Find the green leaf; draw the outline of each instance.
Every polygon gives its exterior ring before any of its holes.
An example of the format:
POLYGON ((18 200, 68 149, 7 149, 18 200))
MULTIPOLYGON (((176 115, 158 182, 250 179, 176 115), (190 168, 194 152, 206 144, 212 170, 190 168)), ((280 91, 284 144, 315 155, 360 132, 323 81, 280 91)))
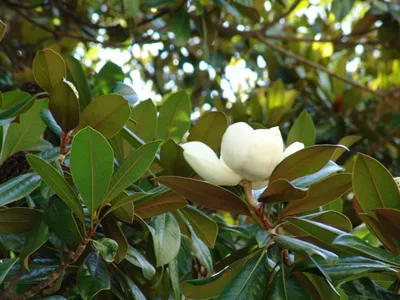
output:
POLYGON ((245 263, 249 258, 245 258, 233 262, 233 263, 226 268, 219 272, 209 277, 198 279, 187 280, 181 283, 182 294, 187 298, 192 299, 208 299, 217 297, 224 289, 236 276, 238 274, 245 263))
POLYGON ((34 145, 39 141, 42 134, 45 128, 45 125, 40 118, 40 113, 41 109, 47 108, 47 99, 43 99, 41 100, 37 100, 29 110, 22 114, 19 118, 20 123, 12 123, 9 127, 3 144, 3 148, 1 154, 1 160, 3 161, 13 154, 19 151, 28 149, 34 145))
POLYGON ((125 75, 121 67, 116 64, 112 62, 107 62, 94 77, 93 88, 94 86, 93 92, 96 96, 103 95, 109 93, 113 86, 118 82, 123 82, 125 78, 125 75))
POLYGON ((32 71, 35 79, 39 86, 49 93, 56 84, 66 76, 66 67, 65 63, 63 59, 59 54, 54 51, 50 49, 39 50, 33 61, 32 71))
POLYGON ((146 144, 140 147, 134 152, 122 163, 118 169, 114 174, 112 178, 106 195, 104 199, 103 205, 107 204, 122 192, 126 188, 139 179, 146 171, 150 166, 153 161, 161 141, 155 141, 146 144))
POLYGON ((157 267, 167 264, 173 260, 178 254, 181 244, 181 238, 179 226, 175 218, 169 213, 155 217, 151 224, 155 230, 152 232, 154 249, 157 265, 157 267))
POLYGON ((173 175, 185 177, 190 177, 194 174, 193 170, 187 162, 183 155, 183 150, 181 146, 177 145, 174 140, 171 139, 166 142, 162 144, 160 152, 160 165, 169 175, 173 175))
POLYGON ((130 114, 130 109, 129 104, 122 96, 115 94, 108 94, 98 98, 89 104, 83 111, 80 118, 80 122, 78 128, 79 129, 89 126, 98 131, 105 137, 109 139, 118 133, 128 121, 130 114))
POLYGON ((228 126, 228 122, 227 118, 225 114, 221 112, 206 112, 203 116, 199 118, 195 126, 191 129, 190 134, 187 139, 188 142, 193 141, 198 141, 202 142, 207 145, 217 153, 219 152, 221 145, 222 137, 226 130, 228 126))
POLYGON ((28 154, 27 159, 32 168, 39 174, 44 182, 66 203, 79 218, 83 222, 84 217, 82 205, 77 197, 62 175, 52 166, 41 158, 32 154, 28 154))
POLYGON ((267 91, 266 109, 266 115, 268 127, 270 127, 278 125, 284 114, 290 110, 294 103, 297 92, 296 90, 290 90, 286 91, 283 82, 278 78, 267 91))
POLYGON ((335 16, 337 21, 340 22, 347 16, 353 7, 355 1, 353 0, 336 0, 332 2, 331 11, 335 16))
POLYGON ((114 164, 113 165, 114 156, 113 151, 107 140, 98 132, 87 126, 85 129, 79 131, 73 140, 71 149, 70 160, 70 166, 73 179, 76 186, 82 197, 83 201, 86 205, 92 218, 101 204, 107 191, 112 176, 114 164))
POLYGON ((346 216, 339 212, 335 211, 322 211, 324 212, 320 212, 308 215, 303 216, 302 218, 307 219, 328 225, 336 228, 343 231, 347 232, 351 232, 352 230, 352 224, 351 222, 346 216))
POLYGON ((390 291, 379 286, 373 281, 367 277, 352 281, 350 281, 340 285, 340 288, 343 289, 346 294, 349 298, 347 299, 352 299, 359 300, 357 299, 380 300, 400 300, 400 294, 390 291))
POLYGON ((60 199, 56 196, 53 196, 50 200, 44 214, 44 218, 51 231, 55 233, 64 243, 71 247, 78 245, 81 240, 81 236, 76 222, 72 215, 71 209, 60 199))
MULTIPOLYGON (((334 94, 336 99, 338 99, 338 97, 342 97, 344 96, 345 88, 345 82, 341 80, 334 78, 332 78, 332 90, 334 94)), ((343 55, 335 62, 334 69, 335 74, 346 77, 346 68, 347 60, 346 56, 343 55)), ((351 1, 345 1, 348 3, 354 0, 349 0, 351 1)), ((337 1, 335 2, 340 2, 341 0, 337 1)), ((334 6, 333 2, 331 6, 334 6)), ((341 144, 340 141, 339 144, 341 144)))
POLYGON ((347 149, 343 146, 339 145, 318 145, 310 147, 301 150, 291 155, 281 162, 275 169, 270 178, 270 183, 278 179, 285 179, 290 181, 295 179, 301 177, 312 174, 318 171, 326 165, 330 159, 333 154, 335 150, 340 148, 347 149))
POLYGON ((389 208, 400 209, 400 197, 399 190, 391 174, 383 165, 373 158, 363 154, 358 154, 357 158, 354 165, 353 174, 353 188, 361 208, 367 213, 368 213, 377 208, 389 208))
POLYGON ((265 295, 266 285, 264 283, 268 281, 269 275, 267 261, 262 252, 261 257, 255 256, 251 259, 246 262, 239 272, 235 277, 223 291, 217 299, 219 300, 226 299, 241 299, 239 300, 263 299, 265 295))
POLYGON ((29 174, 24 174, 13 178, 0 185, 0 206, 4 206, 21 199, 28 195, 39 186, 40 182, 40 176, 35 174, 27 173, 29 174))
POLYGON ((71 87, 71 83, 67 82, 66 80, 62 80, 55 84, 50 92, 49 103, 49 108, 54 118, 63 131, 67 133, 77 127, 79 123, 80 110, 77 95, 73 87, 71 87))
POLYGON ((172 5, 174 2, 174 0, 145 0, 141 6, 140 8, 143 9, 156 8, 160 8, 172 5))
POLYGON ((132 224, 134 219, 134 206, 132 201, 121 206, 113 211, 113 216, 114 216, 119 220, 126 223, 132 224))
POLYGON ((299 281, 293 275, 289 274, 288 275, 289 271, 282 262, 278 265, 280 266, 279 271, 275 275, 273 280, 269 288, 268 295, 267 299, 288 300, 294 299, 311 300, 312 298, 309 293, 299 281))
POLYGON ((25 232, 30 230, 34 227, 37 226, 41 219, 42 213, 37 210, 27 208, 17 207, 16 208, 0 209, 0 234, 11 233, 16 233, 25 232))
POLYGON ((347 233, 334 227, 321 223, 311 220, 304 219, 292 217, 290 217, 283 219, 289 222, 299 228, 307 234, 327 244, 331 244, 337 237, 343 234, 347 233))
POLYGON ((102 224, 104 227, 104 231, 106 236, 112 239, 118 243, 118 248, 115 257, 115 263, 119 264, 120 263, 124 260, 127 254, 128 249, 129 245, 123 232, 118 224, 117 220, 111 216, 108 216, 102 220, 102 224))
POLYGON ((191 123, 190 119, 191 111, 191 101, 187 93, 182 91, 170 95, 160 109, 159 114, 157 128, 157 138, 165 140, 172 139, 179 143, 183 136, 189 128, 191 123))
POLYGON ((93 240, 91 241, 93 246, 104 260, 105 261, 109 263, 113 262, 116 255, 119 247, 117 242, 109 238, 104 238, 97 240, 93 240))
POLYGON ((69 54, 64 54, 63 59, 65 60, 67 71, 67 77, 68 81, 72 82, 76 88, 78 92, 79 96, 78 101, 79 99, 79 105, 81 113, 87 105, 92 101, 92 97, 86 77, 81 64, 76 58, 69 54))
POLYGON ((227 12, 233 16, 238 20, 241 20, 241 15, 239 11, 233 6, 228 3, 227 1, 223 0, 213 0, 212 2, 217 6, 224 9, 227 12))
POLYGON ((217 236, 218 236, 218 227, 217 223, 205 214, 199 210, 191 206, 186 206, 181 210, 182 212, 190 223, 194 231, 199 238, 210 248, 214 248, 217 236))
MULTIPOLYGON (((180 282, 178 264, 177 259, 174 259, 169 263, 168 268, 171 284, 173 292, 173 295, 175 300, 179 300, 181 299, 181 295, 180 282)), ((1 284, 1 280, 0 282, 1 284)))
POLYGON ((5 34, 6 30, 6 26, 0 19, 0 41, 2 40, 5 34))
POLYGON ((141 2, 138 0, 123 0, 123 5, 125 17, 130 18, 132 18, 136 17, 139 10, 140 4, 141 2))
POLYGON ((154 103, 151 99, 147 99, 149 100, 142 101, 137 105, 131 109, 131 116, 130 114, 131 119, 135 120, 136 124, 131 125, 130 123, 128 126, 132 132, 136 133, 142 140, 146 142, 151 141, 154 137, 156 132, 157 124, 157 111, 156 107, 154 103))
MULTIPOLYGON (((341 282, 361 277, 373 272, 391 272, 395 273, 396 271, 388 266, 388 265, 375 260, 358 256, 342 257, 333 265, 327 263, 323 260, 316 257, 315 259, 323 270, 333 281, 337 281, 341 282)), ((308 272, 313 273, 319 275, 321 274, 313 261, 309 259, 298 262, 294 267, 293 272, 308 272)))
POLYGON ((24 247, 21 252, 19 257, 22 262, 23 262, 24 269, 29 270, 29 256, 33 254, 35 252, 48 240, 49 236, 49 229, 44 220, 41 220, 32 230, 29 234, 25 243, 24 247))
POLYGON ((340 166, 339 166, 334 162, 330 160, 324 167, 315 173, 302 177, 296 179, 291 181, 292 184, 297 187, 307 187, 331 175, 335 173, 337 173, 344 170, 344 168, 340 166))
POLYGON ((35 94, 33 97, 26 93, 17 91, 19 93, 13 92, 9 92, 4 94, 4 98, 2 106, 2 110, 0 113, 0 120, 4 120, 18 116, 30 109, 35 102, 37 97, 40 95, 43 95, 43 93, 35 94))
POLYGON ((288 181, 284 179, 280 179, 270 183, 267 187, 259 197, 257 201, 269 203, 284 202, 289 202, 295 200, 301 199, 307 196, 308 192, 308 188, 298 188, 293 185, 288 181))
POLYGON ((315 254, 322 257, 326 262, 330 264, 334 264, 338 260, 338 256, 335 253, 328 251, 310 243, 294 238, 280 235, 276 235, 274 238, 275 242, 282 248, 286 248, 295 252, 305 253, 309 255, 315 254))
POLYGON ((156 216, 172 211, 185 207, 188 203, 182 196, 170 190, 164 192, 154 196, 155 197, 148 197, 141 201, 135 202, 135 213, 144 219, 156 216))
POLYGON ((189 17, 184 8, 181 8, 174 13, 170 21, 170 27, 175 36, 175 43, 179 46, 185 46, 187 43, 191 35, 190 21, 189 17))
POLYGON ((109 273, 108 272, 106 263, 102 259, 101 257, 94 252, 91 252, 85 259, 84 263, 80 267, 77 274, 77 285, 79 292, 81 296, 84 300, 89 300, 95 297, 100 291, 105 290, 109 290, 111 286, 109 273))
MULTIPOLYGON (((352 135, 348 136, 346 136, 341 139, 338 144, 340 145, 344 145, 346 147, 350 147, 354 144, 358 142, 361 138, 360 136, 352 135)), ((342 148, 340 149, 336 149, 331 158, 332 161, 336 161, 345 151, 346 150, 342 148)))
POLYGON ((309 113, 304 109, 291 128, 289 132, 286 144, 287 147, 295 142, 299 142, 303 143, 306 147, 314 145, 316 136, 316 130, 312 118, 309 113))
POLYGON ((357 255, 362 255, 397 266, 400 266, 400 258, 391 254, 385 250, 377 248, 372 247, 371 245, 364 241, 352 235, 348 234, 345 234, 338 237, 334 240, 332 244, 357 255))
POLYGON ((130 278, 124 273, 120 271, 118 274, 120 277, 122 282, 124 282, 127 287, 128 288, 126 288, 130 295, 134 300, 145 300, 147 299, 143 294, 142 292, 130 278))
POLYGON ((376 214, 378 218, 380 225, 383 227, 384 231, 385 231, 397 239, 400 240, 400 226, 399 222, 400 218, 400 212, 399 210, 391 209, 387 209, 382 208, 378 209, 373 210, 376 214))
POLYGON ((3 260, 3 258, 0 263, 0 286, 14 265, 18 260, 19 259, 15 258, 13 259, 7 259, 3 260))
POLYGON ((156 178, 158 182, 172 189, 187 199, 207 208, 226 211, 245 215, 249 215, 250 212, 245 202, 233 193, 223 188, 203 181, 188 178, 173 176, 164 176, 156 178))
POLYGON ((49 109, 42 109, 40 112, 40 116, 42 120, 47 126, 51 131, 57 135, 57 137, 61 137, 61 134, 62 130, 60 126, 57 123, 49 109))
POLYGON ((110 202, 111 206, 103 216, 103 218, 112 212, 126 205, 127 204, 133 204, 133 200, 140 198, 145 197, 152 194, 140 193, 136 193, 129 195, 125 192, 121 192, 119 195, 110 202))
MULTIPOLYGON (((110 93, 114 93, 123 96, 128 102, 130 106, 134 106, 139 100, 138 96, 132 87, 122 82, 117 82, 112 88, 110 93)), ((137 0, 133 0, 135 1, 137 0)))
POLYGON ((149 280, 153 278, 156 273, 156 271, 154 267, 149 262, 143 254, 136 249, 130 246, 129 246, 126 258, 127 262, 128 261, 134 265, 142 269, 143 276, 147 279, 149 280))
POLYGON ((348 173, 339 174, 333 175, 311 186, 308 194, 306 197, 299 200, 290 202, 288 206, 285 209, 283 213, 285 216, 297 214, 303 212, 312 210, 328 203, 337 199, 350 190, 352 185, 351 180, 352 175, 348 173))

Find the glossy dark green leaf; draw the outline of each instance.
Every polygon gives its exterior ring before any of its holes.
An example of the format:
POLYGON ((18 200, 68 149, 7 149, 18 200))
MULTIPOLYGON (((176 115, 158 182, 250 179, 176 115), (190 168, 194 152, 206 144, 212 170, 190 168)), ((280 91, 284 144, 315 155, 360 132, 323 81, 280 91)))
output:
MULTIPOLYGON (((352 146, 360 140, 361 140, 361 136, 351 135, 350 136, 346 136, 341 139, 340 140, 338 143, 339 145, 343 145, 349 148, 350 147, 352 146)), ((331 158, 332 161, 336 161, 345 151, 345 149, 336 149, 331 158)))
POLYGON ((324 212, 319 212, 303 216, 302 218, 309 219, 313 221, 325 224, 346 232, 351 232, 352 230, 352 224, 350 220, 343 214, 339 212, 335 211, 322 211, 324 212))
POLYGON ((376 214, 379 221, 384 230, 397 239, 400 240, 400 226, 399 222, 400 218, 400 210, 392 209, 387 209, 382 208, 378 209, 373 210, 376 214))
POLYGON ((290 130, 288 136, 286 143, 287 147, 295 142, 299 142, 303 143, 306 147, 311 146, 315 144, 316 132, 313 120, 309 113, 305 110, 304 109, 300 115, 297 118, 290 130))
POLYGON ((186 177, 190 177, 194 175, 194 170, 190 166, 185 159, 183 155, 183 148, 177 144, 174 140, 171 139, 166 142, 162 144, 160 152, 160 164, 167 173, 168 175, 172 175, 186 177))
POLYGON ((151 99, 147 99, 149 100, 142 101, 137 105, 131 109, 131 113, 130 117, 137 123, 128 125, 132 132, 136 133, 142 140, 146 142, 151 141, 154 137, 156 132, 157 124, 157 111, 156 107, 154 103, 151 99))
POLYGON ((379 248, 375 248, 366 242, 352 235, 348 234, 345 234, 338 237, 334 240, 332 244, 339 247, 349 251, 350 252, 358 255, 362 255, 397 266, 400 266, 400 258, 390 253, 385 250, 379 248))
POLYGON ((123 232, 118 224, 118 222, 112 216, 108 216, 102 220, 102 224, 104 227, 105 235, 118 243, 118 247, 117 252, 115 256, 115 263, 119 264, 120 263, 124 260, 128 250, 129 245, 123 232))
POLYGON ((187 139, 188 142, 193 141, 198 141, 202 142, 218 153, 221 147, 222 137, 226 130, 228 126, 228 122, 227 118, 225 114, 221 112, 208 112, 198 119, 197 123, 191 130, 189 135, 187 139))
POLYGON ((258 254, 253 257, 253 258, 246 262, 239 272, 235 277, 223 291, 217 299, 219 300, 226 299, 242 299, 240 300, 262 299, 265 297, 266 291, 266 286, 265 282, 268 280, 269 276, 266 259, 263 254, 260 259, 258 254))
POLYGON ((165 176, 155 179, 160 183, 172 189, 183 196, 187 199, 210 209, 221 210, 246 215, 250 214, 249 210, 245 202, 233 193, 220 187, 203 181, 188 178, 173 176, 165 176))
POLYGON ((30 96, 29 94, 22 92, 20 92, 21 94, 14 95, 14 93, 12 97, 9 98, 13 98, 8 100, 8 98, 9 94, 5 93, 4 99, 3 101, 2 110, 0 113, 0 120, 4 120, 18 116, 27 111, 35 103, 36 99, 40 94, 35 94, 34 96, 30 96), (24 98, 19 101, 18 102, 20 96, 24 96, 24 98))
POLYGON ((180 195, 170 190, 169 190, 162 193, 135 203, 135 213, 144 219, 160 215, 164 213, 176 210, 184 207, 187 205, 187 201, 180 195))
POLYGON ((170 22, 171 29, 175 36, 175 41, 178 46, 185 46, 187 43, 191 35, 190 20, 190 19, 185 9, 181 8, 182 9, 177 10, 173 15, 170 22))
POLYGON ((158 121, 157 128, 157 138, 165 140, 172 139, 179 143, 183 136, 189 128, 191 123, 190 119, 191 111, 191 101, 187 93, 182 91, 170 95, 165 102, 161 107, 159 111, 158 121))
POLYGON ((66 76, 66 67, 65 63, 63 59, 59 54, 54 51, 50 49, 39 50, 33 61, 32 71, 36 81, 43 89, 50 93, 53 87, 61 80, 66 76))
POLYGON ((89 126, 98 131, 106 138, 109 139, 118 133, 128 121, 130 114, 129 102, 121 96, 116 94, 108 94, 98 98, 90 103, 82 112, 78 129, 81 129, 89 126))
POLYGON ((128 293, 129 293, 131 297, 135 300, 145 300, 147 299, 142 292, 138 287, 125 273, 121 272, 119 274, 120 278, 121 276, 121 281, 122 281, 126 284, 128 293))
POLYGON ((132 224, 134 219, 134 208, 133 201, 130 202, 123 205, 122 205, 116 209, 112 212, 113 216, 122 221, 123 222, 127 223, 132 224))
POLYGON ((117 242, 112 239, 108 238, 102 238, 98 240, 91 240, 93 248, 97 250, 97 252, 104 260, 104 261, 109 263, 113 262, 118 250, 119 246, 117 242))
POLYGON ((291 155, 281 162, 275 169, 270 178, 270 183, 278 179, 285 179, 290 181, 295 179, 301 177, 312 174, 318 171, 326 165, 330 159, 336 149, 341 149, 339 148, 347 149, 343 146, 339 145, 318 145, 310 147, 301 150, 291 155))
POLYGON ((110 277, 107 269, 107 265, 100 256, 93 252, 92 251, 85 259, 83 263, 80 267, 78 271, 77 278, 77 285, 79 292, 81 296, 84 300, 89 300, 96 296, 100 291, 105 290, 109 290, 111 285, 110 281, 110 277))
POLYGON ((160 141, 155 141, 146 144, 142 146, 132 153, 120 166, 113 176, 110 183, 109 188, 106 195, 104 199, 103 205, 107 204, 122 192, 126 188, 139 179, 146 171, 149 167, 153 161, 160 144, 160 141))
POLYGON ((1 285, 7 275, 10 271, 14 265, 18 260, 19 259, 16 258, 12 259, 7 259, 3 260, 3 258, 0 263, 0 285, 1 285))
POLYGON ((94 87, 93 92, 96 97, 109 93, 113 86, 118 82, 123 82, 125 78, 125 74, 123 72, 121 67, 116 64, 112 62, 108 62, 104 64, 104 65, 96 75, 95 74, 93 85, 94 87))
POLYGON ((82 205, 76 195, 66 181, 62 175, 52 166, 41 158, 34 155, 28 154, 27 159, 29 163, 32 167, 41 177, 44 182, 64 201, 82 221, 84 217, 82 205))
POLYGON ((41 221, 42 213, 37 210, 26 208, 19 207, 15 208, 1 209, 0 212, 0 234, 11 233, 18 233, 28 231, 37 225, 41 221))
POLYGON ((296 179, 291 181, 292 184, 297 187, 307 187, 331 175, 339 172, 344 171, 344 168, 338 165, 334 162, 330 160, 322 169, 313 174, 302 177, 296 179))
POLYGON ((279 264, 280 268, 279 270, 274 276, 274 278, 269 288, 268 295, 266 299, 271 300, 286 300, 299 299, 310 300, 312 299, 308 292, 298 280, 293 275, 289 274, 289 271, 282 262, 279 264))
POLYGON ((128 251, 125 259, 134 265, 142 269, 143 276, 147 279, 149 280, 153 278, 156 273, 155 269, 143 254, 136 249, 130 246, 129 245, 128 251))
POLYGON ((44 218, 47 224, 50 228, 63 242, 69 246, 73 247, 80 243, 81 237, 76 221, 73 217, 71 209, 57 196, 53 196, 48 205, 46 209, 44 214, 44 218))
POLYGON ((139 100, 138 96, 132 87, 122 82, 117 82, 113 87, 110 92, 113 93, 118 94, 124 97, 128 102, 130 106, 132 106, 136 104, 139 100))
POLYGON ((179 226, 175 218, 169 213, 155 217, 151 224, 154 228, 154 232, 152 232, 154 249, 156 259, 157 263, 157 267, 167 264, 173 260, 177 255, 179 251, 181 244, 181 238, 179 226))
MULTIPOLYGON (((353 279, 364 276, 370 273, 375 272, 390 272, 395 273, 396 271, 386 264, 380 262, 375 260, 358 256, 352 256, 348 257, 340 258, 334 265, 328 264, 323 260, 316 257, 315 259, 319 265, 333 281, 344 281, 349 279, 353 279)), ((316 274, 320 274, 320 272, 315 265, 315 263, 309 259, 307 259, 297 263, 296 264, 293 271, 295 272, 300 271, 304 272, 308 272, 316 274)))
POLYGON ((367 213, 378 208, 387 208, 400 209, 400 195, 399 190, 391 174, 383 165, 373 158, 363 154, 359 154, 354 165, 353 174, 353 188, 357 198, 358 202, 363 210, 367 213))
POLYGON ((270 183, 267 187, 259 197, 257 201, 269 203, 284 202, 288 202, 296 200, 301 199, 307 196, 308 192, 308 188, 299 188, 295 187, 292 183, 284 179, 280 179, 270 183))
POLYGON ((309 192, 307 196, 299 200, 290 202, 284 211, 284 215, 292 215, 297 214, 303 212, 312 210, 337 199, 350 190, 352 185, 351 180, 352 175, 348 173, 339 174, 333 175, 311 186, 309 192))
POLYGON ((214 248, 216 240, 218 233, 218 227, 217 223, 205 214, 192 206, 187 206, 182 209, 180 209, 190 223, 194 231, 199 238, 210 248, 214 248))
POLYGON ((0 206, 4 206, 21 199, 28 195, 39 186, 41 180, 39 176, 35 174, 30 173, 24 174, 13 178, 0 185, 0 206))
POLYGON ((151 194, 143 193, 137 193, 129 195, 125 192, 122 192, 115 198, 110 202, 110 206, 107 211, 102 217, 103 218, 114 211, 126 205, 127 204, 133 204, 134 200, 145 197, 151 197, 151 194))
POLYGON ((360 279, 352 281, 347 282, 340 285, 340 288, 344 290, 349 299, 354 299, 359 300, 363 299, 374 300, 400 300, 400 294, 389 291, 379 286, 373 281, 369 278, 364 277, 360 279))
POLYGON ((187 298, 192 299, 205 299, 214 298, 218 296, 230 283, 236 276, 240 271, 243 266, 248 259, 249 258, 245 258, 236 261, 232 264, 226 268, 219 272, 209 277, 198 279, 187 280, 181 283, 182 294, 187 298))
POLYGON ((41 220, 38 224, 33 227, 28 236, 23 249, 22 250, 19 257, 25 269, 29 270, 29 256, 35 252, 48 240, 49 236, 49 229, 45 221, 41 220))
POLYGON ((78 92, 79 96, 78 101, 79 99, 79 105, 81 113, 87 105, 92 101, 92 97, 86 77, 81 64, 76 58, 69 54, 64 54, 63 59, 65 60, 67 71, 67 79, 74 84, 78 92))
POLYGON ((145 0, 142 4, 140 8, 142 9, 155 8, 160 8, 171 5, 175 2, 172 0, 145 0))
POLYGON ((13 154, 21 150, 26 150, 35 145, 39 142, 40 138, 44 131, 46 126, 42 121, 40 117, 40 110, 47 108, 47 99, 41 99, 36 101, 30 109, 22 114, 19 118, 19 123, 11 123, 8 128, 7 133, 5 139, 3 143, 3 148, 1 152, 1 159, 3 161, 13 154))
POLYGON ((73 179, 76 186, 84 202, 88 209, 92 217, 101 204, 107 191, 112 176, 114 164, 114 153, 108 141, 98 132, 87 126, 85 129, 79 131, 73 139, 70 157, 70 166, 73 179))
POLYGON ((337 0, 333 2, 331 8, 331 12, 335 15, 337 21, 340 22, 349 14, 355 2, 354 0, 337 0))
POLYGON ((182 296, 181 297, 180 280, 179 275, 178 262, 176 258, 169 263, 168 268, 171 284, 173 292, 174 299, 176 300, 180 300, 182 296))
POLYGON ((309 255, 315 254, 322 257, 327 263, 334 264, 338 260, 338 256, 335 253, 328 251, 310 243, 306 242, 290 237, 279 235, 274 237, 275 242, 281 247, 286 248, 295 252, 305 253, 309 255))
POLYGON ((46 124, 49 129, 59 137, 61 137, 62 128, 58 125, 51 112, 47 109, 42 109, 44 110, 41 110, 40 114, 42 121, 46 124))

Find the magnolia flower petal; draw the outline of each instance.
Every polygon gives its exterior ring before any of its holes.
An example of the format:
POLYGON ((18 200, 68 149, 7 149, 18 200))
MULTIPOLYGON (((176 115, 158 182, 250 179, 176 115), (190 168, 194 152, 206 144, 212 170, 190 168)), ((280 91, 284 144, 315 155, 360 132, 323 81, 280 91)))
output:
POLYGON ((254 129, 247 124, 243 122, 239 122, 232 125, 228 127, 222 138, 221 151, 221 160, 232 170, 243 178, 250 180, 252 178, 246 178, 248 174, 244 170, 248 162, 248 154, 251 148, 253 148, 257 139, 254 129))
POLYGON ((294 143, 293 143, 288 147, 286 149, 283 153, 283 157, 282 160, 298 151, 304 149, 304 144, 300 142, 296 142, 294 143))
POLYGON ((252 189, 255 190, 263 189, 264 188, 268 185, 269 181, 270 180, 264 180, 266 181, 262 181, 254 182, 252 184, 252 189))
POLYGON ((234 172, 227 167, 222 161, 220 161, 214 151, 209 147, 203 143, 199 142, 189 142, 181 145, 184 150, 183 154, 185 159, 188 163, 196 172, 200 176, 207 181, 214 184, 219 185, 223 185, 232 186, 236 185, 240 182, 242 178, 234 172))
POLYGON ((261 129, 255 130, 256 139, 254 145, 249 150, 247 154, 246 164, 244 166, 242 170, 245 179, 255 182, 267 180, 270 176, 275 168, 283 158, 283 141, 278 126, 270 129, 261 129))

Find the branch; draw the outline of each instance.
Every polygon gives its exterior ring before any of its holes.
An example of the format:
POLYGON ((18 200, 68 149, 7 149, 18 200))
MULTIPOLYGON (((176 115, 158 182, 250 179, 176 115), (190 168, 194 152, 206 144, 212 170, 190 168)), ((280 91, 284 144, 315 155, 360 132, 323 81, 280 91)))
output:
POLYGON ((257 34, 257 39, 261 42, 273 49, 285 55, 294 59, 299 62, 326 73, 330 76, 337 79, 345 82, 351 85, 360 89, 376 96, 382 97, 383 93, 379 91, 370 88, 360 83, 350 79, 342 75, 338 74, 319 64, 312 62, 285 49, 270 42, 264 38, 261 34, 257 34))

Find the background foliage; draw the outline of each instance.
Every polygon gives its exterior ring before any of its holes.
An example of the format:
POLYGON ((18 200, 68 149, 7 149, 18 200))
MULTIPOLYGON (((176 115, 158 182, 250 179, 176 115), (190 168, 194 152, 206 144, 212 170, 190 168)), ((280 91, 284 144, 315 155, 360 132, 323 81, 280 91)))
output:
POLYGON ((369 297, 373 299, 398 299, 399 242, 398 223, 400 197, 394 178, 399 172, 400 80, 400 6, 393 1, 216 0, 186 1, 165 0, 53 1, 47 0, 27 1, 3 0, 0 4, 1 163, 0 210, 0 285, 4 297, 66 299, 129 299, 161 298, 218 299, 340 299, 369 297), (298 140, 311 147, 287 159, 273 173, 269 187, 259 197, 263 210, 260 216, 245 205, 243 187, 222 188, 199 181, 183 158, 180 142, 201 140, 218 153, 222 136, 229 123, 244 121, 256 128, 280 126, 287 146, 298 140), (351 148, 327 146, 321 144, 341 144, 351 148), (272 226, 264 225, 263 212, 272 226), (28 151, 27 160, 21 150, 28 151))

